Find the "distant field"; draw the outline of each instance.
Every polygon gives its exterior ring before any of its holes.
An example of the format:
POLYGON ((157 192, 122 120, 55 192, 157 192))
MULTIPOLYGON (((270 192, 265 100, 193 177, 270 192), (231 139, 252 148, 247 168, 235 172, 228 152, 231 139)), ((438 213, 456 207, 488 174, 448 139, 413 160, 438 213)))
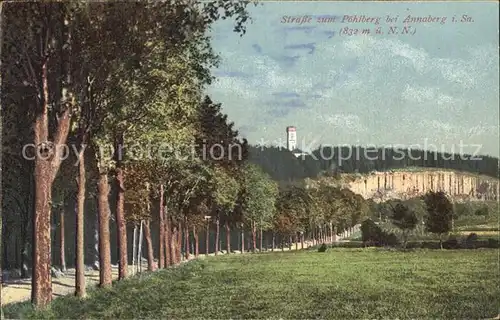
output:
POLYGON ((221 256, 190 262, 176 269, 162 271, 144 276, 142 280, 132 279, 116 284, 112 289, 93 291, 88 299, 82 302, 73 297, 63 297, 54 302, 51 310, 39 314, 30 313, 26 304, 8 306, 4 311, 7 317, 18 318, 24 313, 24 317, 39 318, 91 318, 95 319, 148 318, 193 319, 220 318, 273 318, 297 319, 310 318, 344 319, 375 318, 431 318, 464 319, 493 318, 499 314, 500 298, 500 281, 498 263, 498 250, 489 249, 469 250, 421 250, 405 252, 371 249, 344 249, 330 249, 326 254, 312 251, 221 256))

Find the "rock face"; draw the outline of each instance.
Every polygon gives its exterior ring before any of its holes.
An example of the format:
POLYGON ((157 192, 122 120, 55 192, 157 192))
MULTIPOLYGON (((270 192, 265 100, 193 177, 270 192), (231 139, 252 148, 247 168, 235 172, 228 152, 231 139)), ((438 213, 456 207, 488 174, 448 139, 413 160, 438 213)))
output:
POLYGON ((397 171, 395 172, 376 172, 360 177, 359 176, 346 183, 346 186, 354 192, 360 194, 366 199, 372 198, 377 201, 383 201, 393 198, 405 199, 421 195, 429 191, 443 191, 455 200, 499 200, 499 190, 500 180, 489 177, 451 171, 397 171))

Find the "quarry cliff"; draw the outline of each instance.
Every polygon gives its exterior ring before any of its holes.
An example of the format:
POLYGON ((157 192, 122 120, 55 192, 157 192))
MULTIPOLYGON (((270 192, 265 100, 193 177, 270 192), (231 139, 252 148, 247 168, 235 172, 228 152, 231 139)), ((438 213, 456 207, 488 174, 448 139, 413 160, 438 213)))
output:
POLYGON ((499 193, 500 180, 491 177, 458 171, 446 170, 435 170, 407 171, 403 170, 380 172, 374 172, 367 174, 342 174, 335 184, 339 184, 343 187, 347 188, 367 199, 373 199, 378 202, 390 199, 406 199, 422 195, 429 191, 441 191, 447 194, 455 201, 476 201, 493 200, 498 201, 500 192, 499 193))

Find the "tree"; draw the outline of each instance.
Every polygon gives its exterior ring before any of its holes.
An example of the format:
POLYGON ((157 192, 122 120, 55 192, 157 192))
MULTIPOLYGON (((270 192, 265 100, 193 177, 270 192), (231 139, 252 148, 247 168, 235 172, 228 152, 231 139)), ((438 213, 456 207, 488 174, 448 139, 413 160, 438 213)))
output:
POLYGON ((361 227, 362 236, 362 240, 365 245, 368 243, 369 244, 378 244, 380 240, 382 231, 381 229, 374 221, 370 219, 367 219, 362 222, 361 227))
POLYGON ((223 221, 226 227, 226 234, 229 230, 229 219, 235 207, 239 188, 238 181, 229 174, 222 167, 215 166, 213 173, 213 185, 212 206, 216 224, 216 249, 215 254, 217 255, 219 250, 222 250, 219 248, 220 226, 221 220, 223 221))
POLYGON ((68 25, 72 4, 54 3, 11 3, 4 8, 6 28, 3 39, 8 45, 10 54, 18 58, 16 64, 25 68, 10 68, 9 72, 20 72, 33 97, 35 118, 33 143, 36 149, 34 172, 35 180, 35 211, 33 227, 33 264, 32 287, 32 303, 39 308, 45 307, 52 300, 51 275, 50 271, 51 261, 51 189, 63 158, 61 145, 66 144, 73 112, 77 108, 71 69, 66 62, 71 60, 70 35, 68 25), (62 60, 63 55, 70 58, 62 60))
POLYGON ((426 231, 437 234, 439 235, 440 247, 443 248, 442 243, 442 235, 446 234, 450 231, 452 226, 453 210, 453 205, 447 197, 445 193, 441 192, 436 192, 430 191, 423 196, 424 200, 426 206, 427 214, 425 225, 426 231))
POLYGON ((93 32, 81 42, 93 45, 87 56, 89 73, 87 77, 92 85, 88 100, 92 102, 90 113, 100 115, 98 123, 99 129, 93 134, 92 143, 101 154, 95 154, 101 178, 113 174, 113 179, 118 191, 115 211, 118 228, 117 234, 119 254, 119 279, 127 277, 127 252, 126 227, 124 210, 125 194, 125 176, 123 170, 134 148, 125 149, 126 145, 160 138, 178 142, 180 134, 186 135, 186 116, 193 112, 195 101, 202 86, 209 81, 206 71, 214 58, 204 36, 198 33, 208 26, 196 24, 186 5, 179 2, 174 3, 151 3, 145 4, 129 3, 118 6, 97 4, 92 4, 91 13, 93 32), (175 21, 181 28, 175 30, 163 21, 175 21), (111 157, 102 155, 111 145, 114 152, 111 157), (162 128, 170 128, 159 134, 162 128), (192 26, 191 32, 184 32, 192 26), (165 50, 175 46, 175 50, 165 50))
MULTIPOLYGON (((258 227, 261 231, 271 227, 276 209, 275 204, 278 193, 278 186, 267 174, 263 172, 261 168, 253 164, 246 164, 243 170, 243 174, 241 179, 242 183, 242 192, 239 205, 241 206, 241 214, 245 222, 249 224, 252 232, 253 249, 255 252, 256 246, 256 230, 258 227)), ((262 239, 262 231, 259 239, 262 239)))
MULTIPOLYGON (((111 281, 109 234, 109 178, 119 186, 119 200, 116 205, 118 214, 121 278, 126 270, 123 221, 124 185, 123 166, 127 165, 116 154, 112 157, 101 154, 102 148, 129 142, 154 131, 156 134, 167 127, 173 141, 193 129, 191 115, 197 107, 203 87, 211 81, 210 70, 216 57, 213 53, 206 32, 212 23, 220 18, 236 17, 235 31, 243 33, 248 14, 245 8, 249 2, 244 1, 228 4, 224 1, 217 0, 203 3, 178 1, 141 4, 135 3, 116 5, 109 3, 19 3, 3 6, 2 37, 3 62, 7 56, 9 64, 2 64, 2 80, 7 77, 7 87, 2 81, 2 103, 7 91, 9 96, 9 115, 13 115, 18 111, 33 124, 33 135, 26 134, 22 143, 33 142, 38 154, 34 163, 34 191, 27 194, 34 194, 33 235, 33 303, 38 307, 44 307, 51 299, 50 257, 51 251, 50 230, 52 190, 62 159, 60 147, 72 136, 77 146, 90 145, 94 156, 87 163, 98 171, 98 193, 101 285, 109 285, 111 281), (154 124, 161 129, 152 130, 154 124)), ((84 152, 79 152, 77 228, 77 295, 83 296, 83 232, 85 189, 85 173, 84 152)), ((30 212, 31 201, 26 196, 26 212, 30 212)), ((27 224, 22 218, 24 231, 27 224)))
POLYGON ((238 136, 238 131, 234 129, 234 123, 228 121, 227 116, 221 112, 221 104, 212 103, 214 102, 206 95, 201 102, 197 114, 197 130, 195 138, 197 156, 204 161, 211 170, 212 174, 211 195, 210 206, 215 217, 216 229, 216 254, 218 254, 219 249, 219 235, 220 223, 224 224, 226 232, 226 245, 228 253, 230 252, 230 228, 241 220, 238 216, 234 214, 240 183, 238 178, 242 175, 242 166, 248 158, 248 142, 244 139, 240 140, 238 136))
MULTIPOLYGON (((277 232, 281 237, 282 245, 284 237, 290 237, 296 234, 303 228, 301 224, 301 217, 307 216, 311 209, 313 200, 304 188, 297 186, 291 186, 284 188, 280 188, 276 203, 276 212, 273 223, 273 230, 277 232)), ((313 227, 317 226, 315 223, 313 227)))
POLYGON ((415 229, 418 222, 415 212, 408 207, 402 203, 397 203, 393 208, 393 214, 391 218, 392 219, 392 223, 402 231, 403 248, 405 249, 406 247, 409 232, 415 229))

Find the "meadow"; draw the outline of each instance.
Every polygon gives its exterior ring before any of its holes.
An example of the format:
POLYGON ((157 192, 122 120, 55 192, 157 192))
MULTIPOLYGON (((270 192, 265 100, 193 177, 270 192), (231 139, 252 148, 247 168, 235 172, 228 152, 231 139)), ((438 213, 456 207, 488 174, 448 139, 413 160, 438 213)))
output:
POLYGON ((12 304, 3 309, 7 318, 58 319, 77 319, 184 318, 197 319, 218 318, 247 319, 251 318, 290 319, 318 318, 329 319, 380 318, 455 318, 493 318, 499 314, 500 298, 499 253, 497 249, 455 250, 422 250, 404 251, 370 248, 358 249, 332 248, 324 253, 310 250, 241 255, 237 254, 194 260, 177 267, 152 273, 143 273, 134 278, 115 283, 111 289, 90 290, 88 299, 82 300, 69 296, 56 299, 48 310, 41 312, 34 312, 28 303, 12 304))

